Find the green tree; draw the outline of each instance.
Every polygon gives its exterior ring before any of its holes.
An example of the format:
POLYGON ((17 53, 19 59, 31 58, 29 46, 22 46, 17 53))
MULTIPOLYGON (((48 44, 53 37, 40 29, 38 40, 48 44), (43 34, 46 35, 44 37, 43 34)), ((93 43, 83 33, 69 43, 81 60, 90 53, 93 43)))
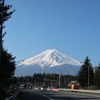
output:
POLYGON ((43 73, 42 76, 42 78, 46 78, 46 73, 43 73))
POLYGON ((87 56, 86 58, 83 65, 82 66, 79 71, 77 76, 79 77, 77 77, 81 87, 84 88, 84 86, 86 86, 90 85, 88 86, 93 85, 94 75, 93 69, 91 63, 90 64, 90 60, 87 56), (89 84, 88 85, 88 83, 89 83, 89 84))
POLYGON ((2 51, 1 53, 2 47, 2 38, 5 33, 6 35, 6 31, 3 35, 3 28, 6 26, 3 26, 4 22, 8 20, 10 18, 11 18, 12 13, 16 10, 11 11, 13 12, 8 12, 9 10, 12 6, 13 5, 5 5, 5 0, 0 0, 0 68, 1 66, 1 60, 2 58, 1 57, 2 53, 1 55, 2 51))
POLYGON ((3 40, 2 39, 6 33, 2 34, 3 31, 2 31, 5 26, 3 26, 4 22, 8 20, 10 18, 11 18, 12 13, 16 10, 11 11, 13 12, 9 12, 9 9, 13 6, 11 5, 5 5, 5 0, 0 0, 0 85, 3 85, 1 84, 5 85, 7 82, 6 81, 8 78, 12 78, 10 77, 14 74, 15 66, 15 60, 14 62, 15 57, 13 57, 11 53, 8 53, 8 51, 4 49, 3 44, 3 40))
POLYGON ((0 74, 0 85, 6 86, 7 84, 7 79, 11 78, 14 74, 15 66, 15 57, 12 56, 12 54, 7 52, 8 51, 3 49, 5 48, 2 49, 1 58, 2 58, 1 61, 0 74))
POLYGON ((100 62, 99 64, 95 69, 94 81, 96 86, 99 88, 100 86, 100 62))
POLYGON ((6 26, 3 26, 4 22, 8 20, 10 18, 11 18, 12 13, 16 10, 11 11, 13 12, 8 12, 8 10, 13 6, 11 5, 5 5, 5 0, 0 0, 0 100, 4 100, 6 92, 2 90, 6 90, 5 89, 8 84, 7 83, 7 79, 11 78, 14 73, 15 67, 15 62, 14 59, 16 58, 11 55, 13 54, 6 52, 8 51, 3 48, 3 42, 2 44, 3 40, 2 41, 3 36, 7 33, 5 32, 3 35, 3 28, 6 26))

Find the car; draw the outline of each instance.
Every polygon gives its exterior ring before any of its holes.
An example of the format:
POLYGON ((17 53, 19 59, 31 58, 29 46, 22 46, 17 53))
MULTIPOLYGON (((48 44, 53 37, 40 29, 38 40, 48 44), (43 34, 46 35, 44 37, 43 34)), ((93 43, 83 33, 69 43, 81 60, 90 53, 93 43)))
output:
POLYGON ((47 90, 48 87, 46 86, 42 86, 38 88, 41 90, 47 90))
POLYGON ((19 87, 20 88, 24 88, 24 84, 20 84, 19 87))

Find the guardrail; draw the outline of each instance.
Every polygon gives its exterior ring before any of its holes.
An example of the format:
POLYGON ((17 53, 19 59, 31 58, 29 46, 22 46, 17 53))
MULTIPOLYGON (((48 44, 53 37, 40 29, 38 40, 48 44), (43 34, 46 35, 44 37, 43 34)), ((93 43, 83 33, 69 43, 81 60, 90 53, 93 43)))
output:
POLYGON ((73 89, 61 89, 61 88, 57 90, 62 91, 74 92, 85 93, 91 94, 95 94, 100 95, 100 90, 85 90, 73 89))
POLYGON ((19 91, 10 97, 4 100, 15 100, 19 93, 19 91))

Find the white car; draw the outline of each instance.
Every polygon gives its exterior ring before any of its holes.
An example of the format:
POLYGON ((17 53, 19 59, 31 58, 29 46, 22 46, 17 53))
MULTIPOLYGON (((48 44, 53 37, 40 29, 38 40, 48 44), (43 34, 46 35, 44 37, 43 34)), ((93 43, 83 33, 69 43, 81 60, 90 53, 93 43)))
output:
POLYGON ((47 86, 42 86, 41 85, 40 90, 47 90, 47 86))

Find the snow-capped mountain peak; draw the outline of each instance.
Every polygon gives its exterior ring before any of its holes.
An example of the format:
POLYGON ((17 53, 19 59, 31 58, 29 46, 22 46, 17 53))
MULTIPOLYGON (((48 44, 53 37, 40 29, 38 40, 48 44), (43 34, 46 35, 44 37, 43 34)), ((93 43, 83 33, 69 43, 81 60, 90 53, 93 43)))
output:
POLYGON ((55 49, 49 49, 51 50, 47 50, 41 53, 34 57, 28 59, 23 62, 22 62, 16 66, 23 65, 23 64, 26 65, 31 65, 38 64, 41 68, 42 66, 42 69, 45 67, 49 66, 50 67, 61 65, 65 64, 76 65, 80 65, 80 62, 77 61, 71 58, 66 55, 55 49))
POLYGON ((19 63, 16 68, 17 68, 15 72, 15 76, 22 76, 33 75, 33 73, 53 73, 55 71, 57 73, 62 74, 66 74, 67 72, 71 75, 76 75, 81 66, 81 63, 80 62, 73 59, 66 55, 55 49, 49 49, 51 50, 47 50, 39 54, 24 61, 19 63))

